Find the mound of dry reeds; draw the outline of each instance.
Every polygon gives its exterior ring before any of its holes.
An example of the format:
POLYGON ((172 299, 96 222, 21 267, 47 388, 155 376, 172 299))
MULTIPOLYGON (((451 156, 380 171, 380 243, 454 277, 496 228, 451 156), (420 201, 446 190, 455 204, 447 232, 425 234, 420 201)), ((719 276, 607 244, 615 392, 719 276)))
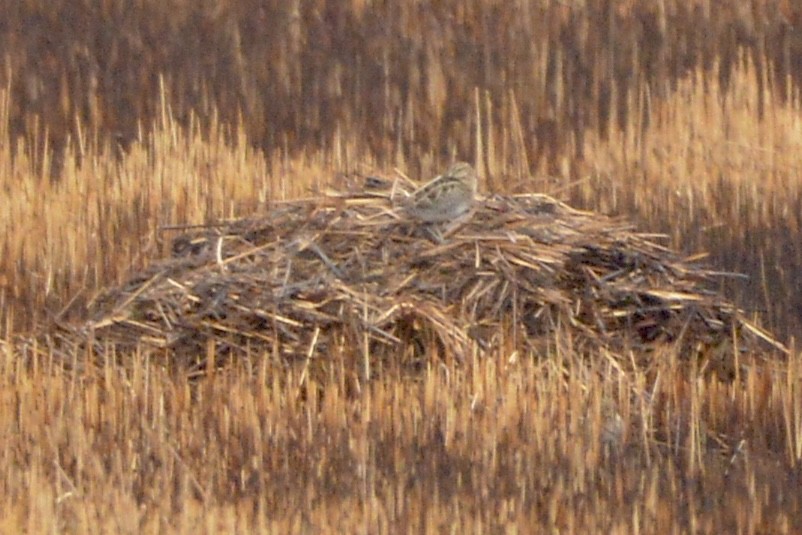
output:
POLYGON ((672 343, 685 357, 714 356, 720 361, 733 361, 736 352, 757 352, 782 347, 741 316, 735 307, 704 287, 715 274, 684 260, 620 220, 576 210, 545 195, 494 196, 478 201, 470 216, 446 226, 430 227, 395 211, 388 194, 352 191, 275 204, 266 216, 187 230, 173 240, 173 256, 137 274, 126 284, 108 292, 90 306, 92 320, 71 334, 102 351, 110 345, 163 348, 179 362, 208 364, 208 355, 225 358, 240 354, 265 354, 287 359, 324 359, 338 354, 415 357, 436 353, 445 358, 463 359, 471 352, 485 352, 506 343, 524 350, 544 353, 569 340, 572 353, 605 349, 617 354, 649 355, 654 347, 672 343))

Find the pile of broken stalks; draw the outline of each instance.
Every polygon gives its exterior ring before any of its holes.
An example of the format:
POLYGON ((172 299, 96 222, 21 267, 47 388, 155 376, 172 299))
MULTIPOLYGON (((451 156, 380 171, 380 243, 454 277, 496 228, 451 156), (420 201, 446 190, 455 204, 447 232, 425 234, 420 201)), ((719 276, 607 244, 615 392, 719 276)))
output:
POLYGON ((77 343, 96 355, 125 346, 155 352, 197 369, 209 365, 209 356, 222 361, 246 354, 289 360, 324 361, 346 355, 382 360, 439 358, 459 361, 497 351, 544 355, 566 350, 581 355, 603 352, 627 362, 655 359, 665 347, 681 357, 732 371, 737 356, 779 354, 784 348, 721 297, 706 289, 719 275, 684 259, 657 243, 659 237, 637 233, 625 221, 576 210, 546 195, 491 196, 477 201, 471 213, 460 220, 434 228, 398 213, 386 192, 367 192, 362 189, 273 204, 263 216, 210 226, 185 228, 172 239, 172 256, 132 276, 126 284, 106 292, 89 306, 91 320, 59 335, 74 347, 77 343))

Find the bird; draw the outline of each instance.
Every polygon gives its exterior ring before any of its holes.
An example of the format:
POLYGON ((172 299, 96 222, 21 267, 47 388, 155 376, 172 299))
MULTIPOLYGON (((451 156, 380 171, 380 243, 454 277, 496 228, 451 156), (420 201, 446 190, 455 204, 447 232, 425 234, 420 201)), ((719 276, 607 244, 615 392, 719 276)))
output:
POLYGON ((452 165, 442 174, 436 177, 413 192, 406 201, 405 206, 406 213, 414 218, 426 223, 433 223, 449 221, 461 216, 471 208, 477 189, 477 174, 470 164, 463 162, 457 162, 452 165))

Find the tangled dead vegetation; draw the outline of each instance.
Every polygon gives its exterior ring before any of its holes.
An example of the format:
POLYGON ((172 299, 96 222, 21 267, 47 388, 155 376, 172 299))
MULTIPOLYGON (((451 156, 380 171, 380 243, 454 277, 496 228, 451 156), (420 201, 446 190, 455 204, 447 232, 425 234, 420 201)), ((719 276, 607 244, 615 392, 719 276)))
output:
POLYGON ((266 216, 188 230, 173 240, 173 254, 102 296, 91 305, 92 320, 69 335, 102 352, 110 345, 160 349, 180 363, 205 367, 208 354, 220 359, 243 354, 261 354, 282 359, 326 359, 346 354, 372 358, 440 356, 459 360, 499 348, 540 353, 563 350, 581 354, 600 350, 631 360, 633 354, 647 361, 657 347, 673 347, 684 357, 709 357, 731 363, 736 353, 764 354, 783 347, 743 317, 734 306, 705 288, 716 274, 682 259, 654 241, 656 237, 635 232, 625 221, 576 210, 545 195, 494 196, 478 201, 471 215, 448 226, 428 227, 396 213, 386 193, 367 193, 361 189, 272 205, 266 216))

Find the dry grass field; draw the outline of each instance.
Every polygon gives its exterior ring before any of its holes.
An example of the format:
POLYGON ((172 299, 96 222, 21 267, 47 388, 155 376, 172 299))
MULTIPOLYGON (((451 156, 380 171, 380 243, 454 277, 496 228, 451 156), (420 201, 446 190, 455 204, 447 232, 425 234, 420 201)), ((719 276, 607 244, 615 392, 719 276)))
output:
POLYGON ((2 1, 0 125, 0 532, 139 533, 481 533, 801 533, 802 516, 802 360, 796 348, 802 303, 802 98, 802 12, 786 1, 559 2, 550 0, 376 3, 363 1, 89 2, 2 1), (93 356, 58 352, 28 335, 83 320, 96 295, 169 254, 175 227, 270 213, 272 202, 308 197, 348 174, 429 176, 455 156, 478 164, 485 194, 544 190, 576 206, 628 217, 638 228, 668 235, 664 243, 719 269, 749 276, 723 278, 719 290, 791 348, 788 357, 749 365, 731 382, 707 374, 670 347, 654 353, 648 370, 625 364, 644 355, 577 352, 571 331, 555 331, 545 353, 526 352, 512 341, 458 363, 428 357, 417 370, 388 366, 360 376, 357 352, 335 356, 323 375, 269 354, 247 354, 191 380, 162 353, 107 350, 95 368, 67 365, 93 356))

